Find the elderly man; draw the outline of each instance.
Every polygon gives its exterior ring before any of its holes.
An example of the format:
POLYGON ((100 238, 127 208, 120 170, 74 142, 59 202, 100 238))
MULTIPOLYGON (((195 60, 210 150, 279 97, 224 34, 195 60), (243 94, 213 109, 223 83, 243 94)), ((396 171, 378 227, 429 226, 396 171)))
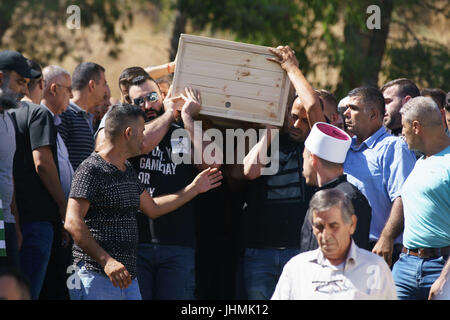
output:
POLYGON ((138 210, 152 219, 158 218, 176 209, 189 201, 199 194, 219 186, 222 178, 221 172, 216 169, 208 168, 196 176, 193 181, 176 192, 158 197, 152 198, 140 182, 136 173, 127 159, 140 154, 144 137, 144 112, 135 106, 125 104, 123 105, 114 105, 106 115, 104 132, 105 140, 99 152, 93 154, 82 163, 75 173, 69 200, 65 227, 72 235, 76 244, 73 249, 74 263, 78 266, 77 273, 82 283, 72 285, 70 292, 72 299, 141 299, 137 278, 137 255, 138 235, 137 214, 138 210))
POLYGON ((401 195, 403 200, 404 214, 404 231, 402 255, 394 267, 393 274, 397 289, 397 294, 400 299, 426 299, 438 293, 447 280, 450 269, 450 263, 446 262, 450 253, 450 138, 445 133, 439 108, 431 98, 425 97, 418 97, 412 99, 405 104, 401 111, 402 116, 403 134, 410 149, 421 151, 425 155, 419 159, 403 186, 401 195))
MULTIPOLYGON (((53 223, 54 233, 51 256, 48 264, 46 278, 41 292, 40 299, 48 299, 55 300, 63 299, 68 300, 69 296, 65 282, 67 276, 66 272, 67 268, 70 264, 71 254, 71 240, 69 235, 63 228, 62 223, 53 223)), ((64 69, 54 64, 43 69, 44 84, 43 97, 41 104, 48 109, 53 118, 55 126, 59 125, 61 121, 59 117, 67 108, 69 103, 69 99, 73 97, 71 89, 72 84, 70 74, 64 69)), ((58 132, 56 141, 59 179, 66 201, 68 197, 74 171, 70 162, 67 147, 58 132)))
POLYGON ((403 140, 389 134, 383 126, 383 119, 385 112, 385 104, 383 96, 377 88, 367 87, 355 88, 348 93, 348 99, 346 103, 347 109, 344 113, 347 130, 354 135, 352 143, 344 164, 344 171, 347 175, 349 182, 358 187, 368 200, 372 208, 372 217, 370 231, 370 239, 373 252, 383 256, 390 266, 392 263, 392 259, 397 260, 402 247, 400 237, 403 227, 402 221, 403 213, 402 200, 400 196, 402 185, 414 166, 416 158, 413 152, 408 149, 406 144, 403 140))
POLYGON ((317 192, 311 199, 308 216, 313 226, 314 233, 320 248, 315 250, 300 254, 291 259, 285 266, 279 280, 272 298, 274 300, 332 299, 349 299, 353 300, 368 299, 396 299, 395 288, 391 273, 387 265, 383 259, 372 253, 357 247, 351 237, 356 228, 357 221, 351 201, 347 198, 343 192, 336 189, 327 189, 317 192))
MULTIPOLYGON (((358 222, 353 238, 358 247, 369 250, 369 236, 371 216, 371 208, 365 196, 353 185, 348 182, 343 169, 343 164, 351 144, 351 140, 350 136, 340 129, 330 124, 318 122, 314 125, 308 137, 305 142, 305 148, 303 154, 303 174, 307 184, 318 187, 316 191, 333 188, 341 190, 352 202, 358 222)), ((300 251, 303 252, 316 249, 318 245, 313 233, 313 229, 310 223, 309 219, 305 219, 302 227, 301 234, 300 251)))

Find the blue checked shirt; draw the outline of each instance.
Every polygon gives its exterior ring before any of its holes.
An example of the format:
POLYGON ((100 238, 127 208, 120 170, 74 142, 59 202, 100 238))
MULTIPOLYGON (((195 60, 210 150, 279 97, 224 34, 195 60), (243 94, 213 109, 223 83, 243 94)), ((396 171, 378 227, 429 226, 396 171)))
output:
MULTIPOLYGON (((346 158, 344 165, 344 171, 347 175, 348 181, 357 187, 367 198, 372 208, 372 217, 369 237, 371 241, 377 241, 389 217, 393 201, 400 196, 402 187, 406 179, 414 167, 416 160, 415 154, 409 150, 407 144, 401 138, 395 137, 389 134, 384 127, 382 127, 358 146, 356 144, 356 137, 354 137, 346 158)), ((402 234, 395 241, 395 243, 402 243, 402 234)))

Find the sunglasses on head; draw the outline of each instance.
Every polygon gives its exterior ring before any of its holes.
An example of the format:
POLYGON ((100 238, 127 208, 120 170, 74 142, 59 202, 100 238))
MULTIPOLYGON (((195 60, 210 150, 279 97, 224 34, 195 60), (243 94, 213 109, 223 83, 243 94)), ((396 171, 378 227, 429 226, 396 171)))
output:
POLYGON ((146 103, 144 102, 147 101, 154 102, 159 100, 157 92, 151 92, 145 96, 137 98, 133 100, 134 104, 138 106, 142 106, 146 103))

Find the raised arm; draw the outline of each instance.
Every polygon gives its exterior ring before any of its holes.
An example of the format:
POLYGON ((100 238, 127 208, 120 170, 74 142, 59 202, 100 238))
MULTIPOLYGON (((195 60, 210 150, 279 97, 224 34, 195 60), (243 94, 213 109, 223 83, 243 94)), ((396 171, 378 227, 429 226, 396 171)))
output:
POLYGON ((153 198, 145 191, 141 194, 140 199, 141 203, 140 210, 149 217, 153 219, 157 218, 167 213, 171 212, 185 204, 199 194, 206 192, 221 185, 222 173, 216 168, 208 168, 198 174, 191 184, 190 184, 176 193, 161 196, 153 198))
POLYGON ((175 72, 176 64, 176 60, 165 64, 154 66, 149 66, 144 69, 153 79, 157 79, 161 77, 169 75, 175 72))
POLYGON ((295 89, 298 96, 302 102, 306 111, 310 127, 311 127, 317 122, 325 122, 326 120, 322 111, 319 99, 308 81, 307 81, 302 72, 299 68, 299 64, 295 56, 294 51, 287 46, 279 46, 276 48, 269 48, 269 51, 274 54, 277 58, 266 58, 270 61, 278 63, 286 71, 289 78, 295 89))
MULTIPOLYGON (((188 133, 193 146, 193 155, 197 154, 201 155, 201 164, 195 164, 198 169, 203 170, 209 167, 220 168, 222 164, 220 163, 206 163, 203 154, 204 149, 211 144, 215 144, 215 142, 203 141, 203 139, 194 139, 195 135, 194 134, 195 129, 194 126, 194 120, 198 115, 201 109, 201 99, 200 92, 191 88, 185 88, 185 93, 180 96, 184 99, 184 104, 181 110, 181 116, 184 124, 184 128, 188 133)), ((213 156, 216 158, 223 159, 223 153, 222 146, 215 145, 214 151, 221 153, 213 156)), ((201 133, 203 137, 203 130, 201 133)))

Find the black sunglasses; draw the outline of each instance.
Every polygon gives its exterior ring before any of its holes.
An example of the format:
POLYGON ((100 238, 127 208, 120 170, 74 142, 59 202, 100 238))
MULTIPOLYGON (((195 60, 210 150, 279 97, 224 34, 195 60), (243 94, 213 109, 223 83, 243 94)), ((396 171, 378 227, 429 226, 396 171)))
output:
POLYGON ((150 93, 143 97, 141 97, 133 99, 134 104, 138 106, 143 106, 146 100, 147 101, 154 102, 159 100, 159 98, 157 92, 150 92, 150 93))

